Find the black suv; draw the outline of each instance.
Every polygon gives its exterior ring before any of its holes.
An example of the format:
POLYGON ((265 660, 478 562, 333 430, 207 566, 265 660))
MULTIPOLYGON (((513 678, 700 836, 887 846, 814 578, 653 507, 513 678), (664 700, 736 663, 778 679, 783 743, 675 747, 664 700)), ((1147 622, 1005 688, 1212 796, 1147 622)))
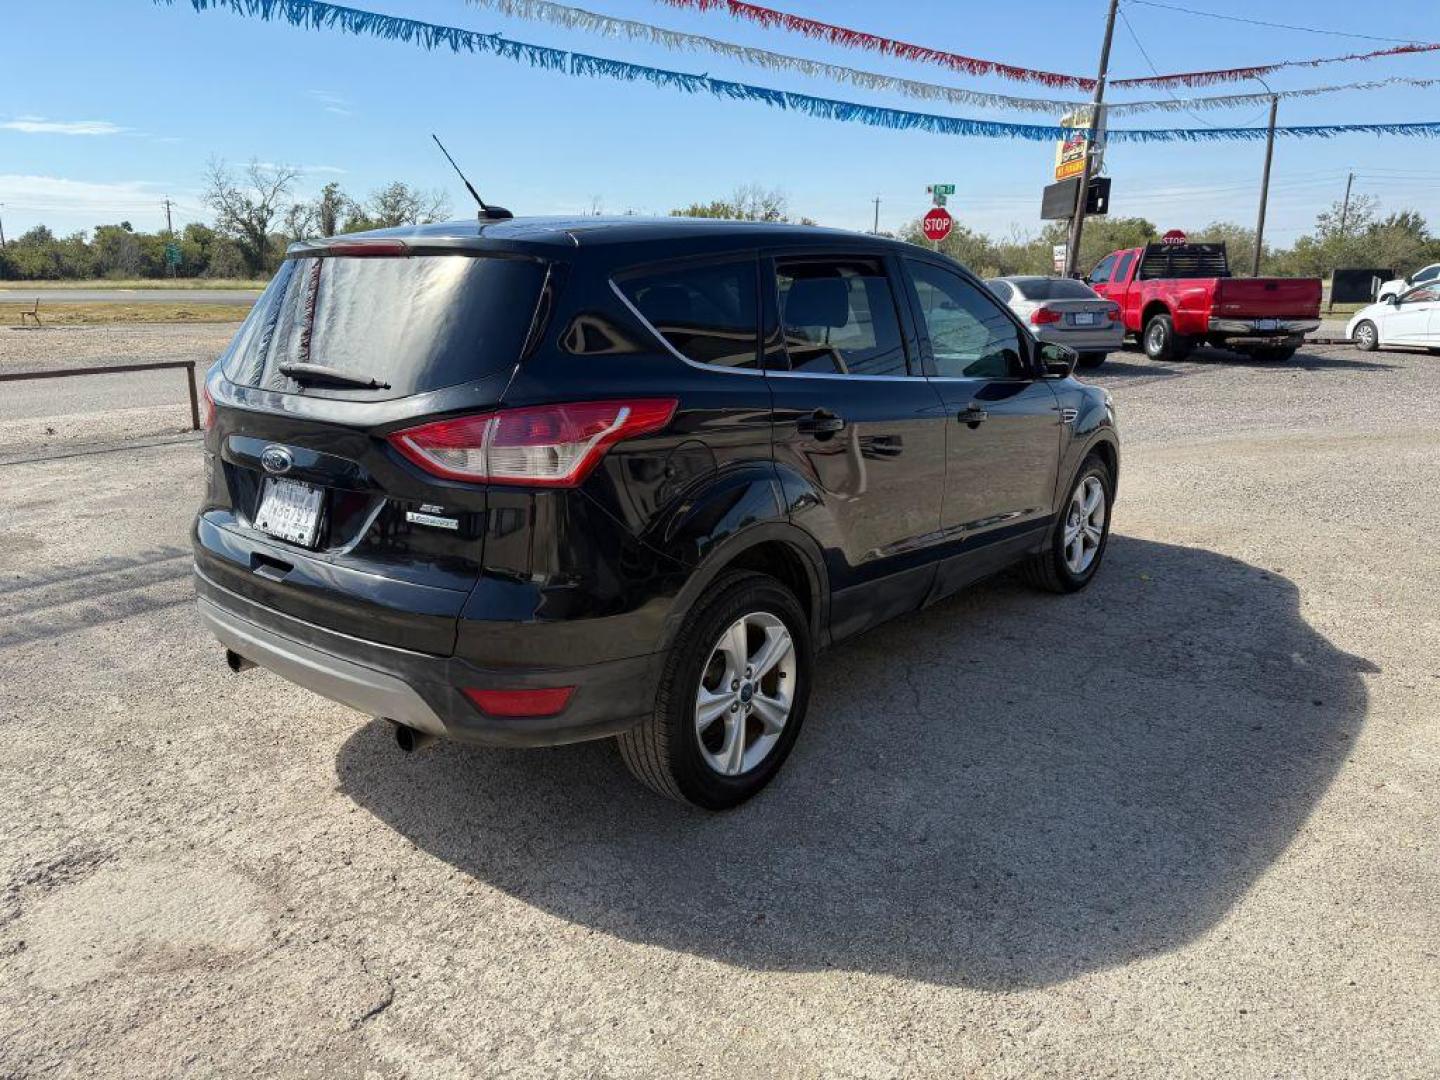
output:
POLYGON ((1074 353, 1037 342, 973 276, 947 258, 899 242, 827 229, 709 221, 581 218, 455 223, 379 232, 295 246, 206 382, 206 497, 193 529, 199 608, 237 671, 256 664, 369 715, 390 718, 407 750, 438 736, 487 745, 536 746, 613 736, 634 775, 662 794, 710 808, 732 807, 767 784, 789 754, 805 716, 817 650, 1016 564, 1035 585, 1066 593, 1086 586, 1102 560, 1118 473, 1118 441, 1108 394, 1073 380, 1074 353))

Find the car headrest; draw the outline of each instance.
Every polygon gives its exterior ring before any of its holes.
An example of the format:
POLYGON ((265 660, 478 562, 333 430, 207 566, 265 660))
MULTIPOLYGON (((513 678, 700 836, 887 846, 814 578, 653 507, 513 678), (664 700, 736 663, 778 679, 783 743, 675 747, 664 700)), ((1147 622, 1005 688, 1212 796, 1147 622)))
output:
POLYGON ((785 296, 783 319, 788 327, 843 327, 849 323, 851 312, 847 282, 839 277, 796 278, 791 284, 785 296))

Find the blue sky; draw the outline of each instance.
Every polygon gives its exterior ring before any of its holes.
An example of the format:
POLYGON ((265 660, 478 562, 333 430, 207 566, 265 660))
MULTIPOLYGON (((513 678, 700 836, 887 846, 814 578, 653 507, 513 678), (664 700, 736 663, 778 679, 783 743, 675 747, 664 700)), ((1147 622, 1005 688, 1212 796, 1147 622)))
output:
MULTIPOLYGON (((63 233, 125 218, 148 230, 163 224, 162 198, 177 200, 179 222, 206 217, 199 200, 206 160, 283 162, 305 168, 300 195, 335 179, 359 195, 395 178, 449 191, 456 214, 469 213, 464 194, 427 137, 437 130, 487 198, 521 213, 660 212, 752 183, 783 188, 794 211, 840 227, 869 228, 877 194, 882 227, 893 228, 923 212, 932 180, 957 184, 950 208, 962 222, 993 233, 1037 231, 1040 190, 1050 177, 1052 145, 895 131, 818 119, 637 84, 573 78, 494 58, 431 53, 403 43, 317 32, 146 0, 49 0, 7 9, 4 77, 0 77, 0 202, 7 237, 42 221, 63 233)), ((1024 4, 939 0, 884 4, 857 0, 770 0, 774 7, 886 35, 1027 66, 1090 74, 1096 65, 1106 0, 1031 0, 1024 4)), ((1356 191, 1378 196, 1384 210, 1416 207, 1440 230, 1440 141, 1353 135, 1331 140, 1281 141, 1277 147, 1267 236, 1282 245, 1309 228, 1316 212, 1343 193, 1347 169, 1357 170, 1356 191)), ((1106 164, 1114 182, 1112 213, 1145 215, 1162 227, 1195 227, 1219 218, 1253 224, 1263 143, 1111 146, 1106 164)), ((455 0, 350 0, 354 6, 496 33, 526 41, 812 94, 991 119, 1048 122, 1054 118, 929 103, 628 41, 602 38, 504 16, 455 0)), ((1162 72, 1367 51, 1384 43, 1296 31, 1270 30, 1127 2, 1129 24, 1162 72)), ((1022 96, 1074 96, 1036 86, 960 75, 643 0, 573 0, 592 10, 869 70, 1022 96)), ((1393 38, 1419 30, 1413 7, 1380 5, 1360 11, 1348 0, 1173 0, 1208 11, 1393 38)), ((1281 102, 1281 124, 1440 121, 1440 90, 1389 89, 1281 102)), ((1440 77, 1440 52, 1422 56, 1281 72, 1269 80, 1276 90, 1396 76, 1440 77)), ((1150 113, 1116 120, 1114 126, 1261 125, 1265 110, 1257 107, 1199 114, 1150 113)), ((1125 25, 1117 30, 1111 71, 1116 77, 1149 72, 1125 25)), ((1254 83, 1188 93, 1242 92, 1254 83)))

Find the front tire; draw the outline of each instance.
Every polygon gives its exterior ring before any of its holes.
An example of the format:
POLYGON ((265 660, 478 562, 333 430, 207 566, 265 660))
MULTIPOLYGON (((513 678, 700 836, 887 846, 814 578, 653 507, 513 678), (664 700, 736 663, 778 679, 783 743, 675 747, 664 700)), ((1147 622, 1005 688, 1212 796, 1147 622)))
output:
POLYGON ((638 779, 661 795, 709 810, 724 810, 739 805, 762 790, 780 769, 798 737, 807 709, 813 666, 813 647, 807 617, 792 592, 775 579, 763 574, 737 571, 723 574, 698 601, 667 655, 652 714, 617 739, 623 762, 638 779))
POLYGON ((1072 593, 1086 587, 1099 569, 1108 543, 1114 487, 1114 479, 1108 466, 1098 454, 1092 454, 1085 459, 1070 488, 1070 493, 1046 548, 1022 565, 1022 575, 1029 584, 1044 590, 1057 593, 1072 593))
POLYGON ((1142 343, 1147 356, 1152 360, 1163 361, 1183 360, 1193 351, 1193 339, 1176 334, 1172 318, 1167 314, 1157 314, 1150 319, 1145 328, 1142 338, 1142 343))
POLYGON ((1378 348, 1379 342, 1378 327, 1371 320, 1362 320, 1355 328, 1352 339, 1356 347, 1361 351, 1372 352, 1378 348))

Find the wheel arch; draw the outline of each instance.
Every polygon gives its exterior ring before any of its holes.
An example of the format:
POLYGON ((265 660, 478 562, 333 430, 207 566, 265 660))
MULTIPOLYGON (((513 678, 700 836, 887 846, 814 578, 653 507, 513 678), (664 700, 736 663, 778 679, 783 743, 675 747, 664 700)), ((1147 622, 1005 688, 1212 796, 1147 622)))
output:
POLYGON ((829 584, 819 546, 806 532, 786 521, 769 521, 754 524, 719 541, 695 568, 673 602, 665 621, 660 648, 669 648, 692 609, 716 579, 729 570, 746 569, 767 574, 777 579, 794 593, 809 619, 811 633, 817 648, 828 642, 829 584))
POLYGON ((1140 328, 1139 332, 1143 335, 1151 320, 1157 315, 1166 315, 1174 319, 1174 313, 1166 301, 1158 299, 1152 299, 1141 309, 1140 328))

